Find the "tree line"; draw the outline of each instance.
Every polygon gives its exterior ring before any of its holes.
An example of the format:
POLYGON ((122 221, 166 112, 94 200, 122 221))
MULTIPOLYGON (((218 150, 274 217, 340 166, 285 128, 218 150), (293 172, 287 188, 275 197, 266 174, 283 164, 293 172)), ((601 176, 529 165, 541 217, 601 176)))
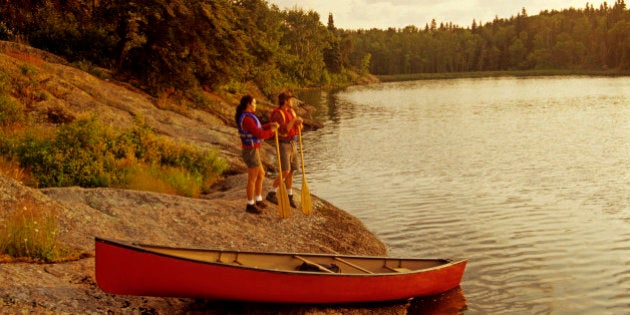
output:
POLYGON ((597 9, 587 3, 584 9, 568 9, 560 11, 545 11, 529 17, 525 9, 508 19, 496 19, 483 25, 474 21, 470 27, 460 27, 451 23, 437 25, 435 20, 421 28, 412 25, 401 29, 342 30, 335 27, 332 14, 328 16, 328 25, 323 24, 318 13, 296 8, 283 11, 263 0, 89 0, 26 0, 17 5, 11 0, 0 0, 0 39, 24 42, 62 56, 73 62, 86 62, 112 70, 116 75, 138 85, 155 94, 170 90, 219 89, 240 89, 245 82, 251 82, 269 96, 286 87, 314 87, 352 83, 361 75, 370 73, 379 75, 425 73, 549 69, 629 70, 630 64, 630 13, 623 0, 617 0, 611 7, 605 2, 597 9))
POLYGON ((186 90, 197 88, 215 89, 228 87, 237 88, 245 82, 252 82, 269 95, 284 87, 306 87, 348 83, 354 78, 350 65, 331 59, 338 55, 330 52, 338 39, 334 33, 320 22, 320 17, 316 12, 299 9, 283 10, 262 0, 142 0, 138 1, 118 0, 26 0, 17 5, 11 0, 0 0, 0 39, 25 42, 32 46, 58 54, 73 62, 88 62, 114 71, 117 75, 144 87, 154 93, 175 89, 186 90))
POLYGON ((630 70, 630 12, 626 7, 624 0, 617 0, 612 7, 604 2, 598 9, 587 3, 584 9, 567 9, 560 11, 543 11, 537 16, 528 16, 525 8, 515 16, 508 19, 496 19, 483 25, 474 20, 470 27, 463 28, 450 23, 437 25, 435 19, 423 29, 413 26, 397 29, 347 30, 340 35, 354 45, 350 58, 357 65, 368 56, 370 72, 380 75, 423 73, 490 71, 548 69, 591 70, 630 70))

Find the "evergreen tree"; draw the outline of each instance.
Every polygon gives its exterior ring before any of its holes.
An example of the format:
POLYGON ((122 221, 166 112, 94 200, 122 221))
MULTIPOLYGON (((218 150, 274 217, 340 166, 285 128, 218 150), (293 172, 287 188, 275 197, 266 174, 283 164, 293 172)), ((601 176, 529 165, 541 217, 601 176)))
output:
POLYGON ((329 33, 330 39, 330 47, 324 50, 324 60, 326 64, 326 68, 332 73, 339 73, 343 70, 343 65, 341 49, 340 40, 335 27, 332 13, 330 13, 328 19, 328 24, 327 29, 329 33))

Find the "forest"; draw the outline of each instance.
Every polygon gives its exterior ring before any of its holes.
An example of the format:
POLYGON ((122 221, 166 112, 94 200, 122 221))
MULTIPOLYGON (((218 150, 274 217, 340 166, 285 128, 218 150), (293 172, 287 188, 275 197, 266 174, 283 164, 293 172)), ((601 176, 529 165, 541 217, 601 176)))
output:
POLYGON ((623 0, 618 0, 611 6, 604 2, 598 9, 587 3, 583 9, 569 8, 559 11, 544 11, 530 17, 525 8, 510 18, 497 18, 484 24, 473 20, 471 26, 463 27, 433 20, 422 28, 411 25, 401 29, 344 30, 335 27, 333 16, 329 14, 327 25, 322 24, 319 13, 298 8, 283 10, 263 0, 137 0, 27 0, 18 5, 8 0, 0 0, 0 40, 18 41, 62 56, 75 64, 96 66, 111 70, 117 77, 133 83, 155 95, 173 90, 188 91, 198 89, 240 91, 249 81, 269 96, 284 88, 321 87, 352 84, 365 74, 387 75, 398 74, 551 69, 558 70, 587 70, 627 72, 630 68, 630 13, 623 0))
POLYGON ((435 20, 425 25, 423 29, 413 26, 397 29, 348 30, 341 33, 341 37, 353 46, 350 57, 354 65, 369 56, 370 72, 377 75, 420 73, 466 72, 551 69, 558 70, 595 70, 626 71, 630 69, 630 12, 626 7, 624 0, 617 0, 611 7, 605 1, 598 9, 587 3, 584 9, 569 8, 561 11, 543 11, 534 16, 529 16, 525 8, 515 16, 505 19, 496 18, 492 21, 482 25, 473 19, 471 27, 462 28, 451 23, 437 25, 435 20))
POLYGON ((337 39, 320 21, 320 17, 316 12, 299 9, 283 11, 263 0, 143 0, 139 1, 117 0, 27 0, 16 6, 14 1, 0 0, 0 40, 18 41, 59 55, 74 63, 92 65, 112 70, 119 79, 133 83, 155 95, 173 90, 217 89, 242 90, 244 82, 252 82, 270 96, 281 88, 322 86, 353 81, 349 66, 332 68, 329 64, 339 64, 328 60, 326 56, 336 56, 329 51, 337 39))

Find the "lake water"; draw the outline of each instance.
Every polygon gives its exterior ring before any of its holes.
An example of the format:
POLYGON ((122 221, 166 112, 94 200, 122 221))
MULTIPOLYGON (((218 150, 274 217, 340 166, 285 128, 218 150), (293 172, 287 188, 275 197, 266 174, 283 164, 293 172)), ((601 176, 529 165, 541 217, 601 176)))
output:
MULTIPOLYGON (((420 300, 414 309, 419 313, 510 314, 630 314, 630 78, 545 77, 541 78, 502 78, 420 81, 359 86, 336 92, 302 92, 299 97, 319 108, 314 118, 325 124, 324 128, 304 134, 306 174, 311 192, 356 216, 388 246, 390 255, 422 257, 464 257, 470 260, 460 289, 438 298, 420 300)), ((297 175, 295 187, 299 189, 301 176, 297 175)))

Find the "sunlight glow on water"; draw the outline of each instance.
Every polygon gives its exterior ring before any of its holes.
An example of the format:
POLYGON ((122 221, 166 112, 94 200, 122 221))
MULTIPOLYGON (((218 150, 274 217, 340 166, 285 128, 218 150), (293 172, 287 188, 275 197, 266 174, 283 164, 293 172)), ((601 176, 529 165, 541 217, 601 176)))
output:
POLYGON ((356 87, 334 94, 312 94, 307 100, 319 107, 318 118, 326 127, 304 135, 305 159, 309 187, 312 192, 358 217, 389 246, 391 255, 430 257, 465 257, 470 261, 461 287, 467 303, 465 313, 534 313, 627 314, 630 307, 630 78, 546 77, 534 78, 466 79, 393 83, 356 87))

